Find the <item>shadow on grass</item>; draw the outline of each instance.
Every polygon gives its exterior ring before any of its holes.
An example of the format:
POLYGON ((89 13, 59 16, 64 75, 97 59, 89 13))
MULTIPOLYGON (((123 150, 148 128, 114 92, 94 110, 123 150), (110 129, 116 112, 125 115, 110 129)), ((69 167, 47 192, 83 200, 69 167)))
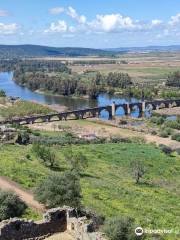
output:
POLYGON ((80 177, 84 178, 85 177, 89 178, 100 179, 98 176, 95 176, 91 174, 87 173, 80 173, 80 177))
POLYGON ((150 187, 151 188, 156 187, 155 184, 148 182, 138 182, 140 183, 136 183, 135 182, 136 186, 145 187, 150 187))
POLYGON ((50 167, 49 168, 49 169, 55 172, 63 172, 69 169, 65 167, 56 166, 52 166, 50 167))

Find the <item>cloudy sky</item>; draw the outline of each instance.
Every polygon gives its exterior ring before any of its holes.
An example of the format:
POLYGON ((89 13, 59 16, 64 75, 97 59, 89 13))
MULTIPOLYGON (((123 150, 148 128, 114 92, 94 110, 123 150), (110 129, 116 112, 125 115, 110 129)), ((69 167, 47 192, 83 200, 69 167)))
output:
POLYGON ((136 46, 163 45, 169 45, 180 44, 180 0, 75 0, 0 0, 0 44, 34 44, 56 46, 74 46, 100 48, 106 48, 136 46))

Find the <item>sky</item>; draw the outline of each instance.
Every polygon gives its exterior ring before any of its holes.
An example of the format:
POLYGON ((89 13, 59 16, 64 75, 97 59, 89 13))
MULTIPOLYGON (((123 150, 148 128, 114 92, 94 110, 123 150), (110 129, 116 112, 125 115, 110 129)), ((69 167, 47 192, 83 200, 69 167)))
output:
POLYGON ((34 44, 61 47, 80 47, 103 48, 134 47, 156 45, 180 45, 180 0, 83 0, 0 0, 0 44, 34 44))

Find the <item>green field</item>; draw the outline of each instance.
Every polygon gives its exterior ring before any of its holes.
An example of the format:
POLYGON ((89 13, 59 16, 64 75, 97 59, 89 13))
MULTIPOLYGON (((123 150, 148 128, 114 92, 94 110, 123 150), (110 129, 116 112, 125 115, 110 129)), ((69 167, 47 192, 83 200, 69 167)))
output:
MULTIPOLYGON (((179 156, 167 156, 153 145, 138 144, 132 143, 122 143, 120 144, 102 144, 76 145, 72 146, 73 152, 80 151, 88 158, 88 167, 82 175, 81 181, 83 196, 83 203, 87 208, 95 211, 107 217, 116 216, 131 216, 135 218, 137 224, 146 228, 157 229, 172 229, 177 230, 179 226, 180 218, 178 213, 180 208, 179 196, 180 192, 180 160, 179 156), (141 183, 137 185, 132 177, 130 163, 134 160, 142 160, 147 170, 147 172, 141 183)), ((42 164, 31 151, 31 145, 26 146, 10 145, 2 145, 0 148, 0 158, 1 162, 0 171, 0 175, 7 176, 24 186, 24 187, 33 189, 51 170, 42 165, 42 164)), ((57 154, 60 172, 68 168, 64 158, 64 153, 68 151, 70 147, 53 146, 54 150, 57 154)), ((178 239, 173 235, 169 235, 169 239, 173 240, 178 239)))
MULTIPOLYGON (((47 114, 51 112, 55 112, 48 108, 48 107, 38 103, 34 102, 30 102, 22 100, 20 101, 16 101, 14 104, 10 105, 10 102, 6 107, 0 108, 0 117, 4 118, 5 119, 10 119, 13 117, 22 117, 32 115, 43 114, 47 114)), ((0 102, 4 100, 0 98, 1 101, 0 102)))

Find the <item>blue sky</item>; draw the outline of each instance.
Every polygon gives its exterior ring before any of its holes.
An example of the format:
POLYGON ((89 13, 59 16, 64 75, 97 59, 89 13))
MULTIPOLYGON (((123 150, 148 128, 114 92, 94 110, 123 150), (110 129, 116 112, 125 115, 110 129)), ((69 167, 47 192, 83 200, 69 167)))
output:
POLYGON ((180 0, 90 0, 92 1, 84 0, 25 0, 0 0, 0 44, 34 44, 56 46, 74 46, 100 48, 157 45, 163 45, 180 44, 180 0))

